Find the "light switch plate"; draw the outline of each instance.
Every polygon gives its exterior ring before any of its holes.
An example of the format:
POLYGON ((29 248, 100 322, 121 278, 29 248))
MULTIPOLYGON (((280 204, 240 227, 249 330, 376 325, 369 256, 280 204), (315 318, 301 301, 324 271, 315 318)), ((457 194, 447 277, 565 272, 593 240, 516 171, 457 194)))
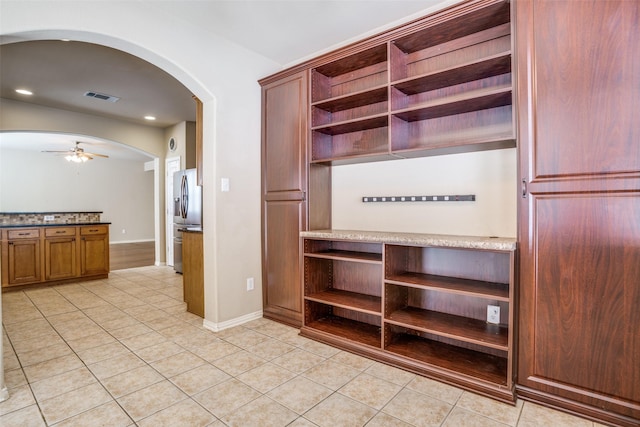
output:
POLYGON ((221 191, 224 192, 229 192, 230 190, 229 178, 221 178, 221 191))

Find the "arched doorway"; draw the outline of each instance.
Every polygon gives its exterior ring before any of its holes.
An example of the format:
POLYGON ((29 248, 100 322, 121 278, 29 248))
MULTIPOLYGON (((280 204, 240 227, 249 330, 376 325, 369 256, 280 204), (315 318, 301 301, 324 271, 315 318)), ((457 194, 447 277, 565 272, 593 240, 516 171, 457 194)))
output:
MULTIPOLYGON (((150 156, 155 166, 154 177, 154 202, 156 215, 155 222, 155 231, 156 237, 160 236, 164 229, 164 219, 161 224, 158 219, 161 212, 164 212, 164 162, 159 162, 157 156, 150 156)), ((202 86, 193 82, 184 71, 180 70, 177 73, 194 88, 193 91, 199 98, 211 102, 213 98, 202 86)), ((131 54, 139 53, 141 51, 146 51, 147 57, 156 58, 161 58, 133 44, 124 43, 120 40, 112 39, 114 45, 118 45, 118 48, 128 48, 131 54)), ((62 132, 81 133, 85 129, 80 129, 64 126, 51 128, 46 125, 47 121, 37 123, 41 124, 41 130, 62 132)), ((83 33, 82 37, 83 41, 99 42, 106 46, 110 45, 102 35, 89 33, 83 33)), ((14 130, 38 130, 38 126, 29 125, 28 127, 16 126, 9 120, 3 120, 3 128, 14 130)), ((7 393, 4 382, 4 370, 0 359, 0 402, 7 397, 7 393)), ((48 37, 40 33, 36 33, 30 34, 24 33, 19 36, 22 40, 28 39, 33 40, 47 39, 48 37)), ((68 34, 77 37, 79 33, 72 31, 57 31, 61 38, 66 38, 68 34)), ((165 60, 158 60, 159 63, 166 65, 170 63, 165 60)), ((156 238, 157 242, 164 242, 164 239, 156 238)), ((175 64, 169 67, 176 71, 175 64)), ((6 37, 1 41, 4 43, 8 41, 6 37)), ((204 109, 208 108, 206 101, 204 103, 204 109)), ((0 321, 2 318, 1 307, 0 309, 0 321)), ((0 341, 0 352, 2 349, 2 344, 0 341)))

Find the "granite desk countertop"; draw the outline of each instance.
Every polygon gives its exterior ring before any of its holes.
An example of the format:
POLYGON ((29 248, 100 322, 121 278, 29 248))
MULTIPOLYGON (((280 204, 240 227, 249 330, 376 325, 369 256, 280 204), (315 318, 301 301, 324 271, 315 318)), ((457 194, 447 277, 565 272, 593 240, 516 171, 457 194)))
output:
POLYGON ((446 247, 468 249, 478 249, 508 251, 512 251, 516 249, 516 238, 510 238, 487 236, 467 236, 412 233, 368 231, 352 230, 315 230, 300 232, 300 236, 304 238, 318 238, 330 240, 346 240, 366 242, 411 245, 446 247))

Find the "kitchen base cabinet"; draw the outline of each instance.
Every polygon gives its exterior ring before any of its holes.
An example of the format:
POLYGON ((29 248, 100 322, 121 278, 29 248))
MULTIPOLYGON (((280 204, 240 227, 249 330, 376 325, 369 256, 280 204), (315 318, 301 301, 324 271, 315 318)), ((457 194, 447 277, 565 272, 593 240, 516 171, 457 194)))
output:
POLYGON ((106 278, 109 272, 109 226, 104 224, 85 226, 78 226, 65 224, 30 228, 12 227, 0 228, 0 233, 2 272, 2 289, 19 286, 69 282, 83 279, 106 278))
POLYGON ((511 403, 515 402, 514 385, 514 345, 515 239, 467 238, 463 237, 354 232, 334 230, 302 232, 304 276, 304 322, 301 335, 415 372, 511 403), (487 306, 499 307, 499 318, 493 324, 487 321, 487 306))
POLYGON ((187 311, 204 318, 204 276, 203 243, 203 237, 201 232, 183 231, 183 244, 182 248, 183 252, 183 298, 187 305, 187 311))
POLYGON ((80 228, 80 234, 81 276, 85 276, 107 274, 109 271, 109 238, 107 226, 102 225, 100 226, 89 226, 80 228))
POLYGON ((36 283, 42 281, 41 272, 41 242, 39 229, 19 229, 17 230, 5 230, 2 235, 3 236, 2 247, 2 280, 3 286, 12 286, 36 283))
POLYGON ((57 228, 46 229, 44 242, 45 246, 45 280, 56 280, 72 278, 77 276, 77 250, 76 227, 55 227, 57 228))

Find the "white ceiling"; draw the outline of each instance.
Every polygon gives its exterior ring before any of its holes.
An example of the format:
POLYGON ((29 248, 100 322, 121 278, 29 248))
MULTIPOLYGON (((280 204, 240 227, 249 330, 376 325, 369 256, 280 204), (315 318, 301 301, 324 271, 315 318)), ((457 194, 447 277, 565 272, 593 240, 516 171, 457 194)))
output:
POLYGON ((285 67, 327 49, 377 31, 423 15, 438 5, 451 4, 453 0, 193 0, 171 1, 142 0, 148 7, 163 10, 167 13, 203 30, 210 31, 262 55, 285 67))
MULTIPOLYGON (((138 58, 117 50, 93 44, 50 40, 0 44, 0 97, 57 108, 120 119, 163 128, 176 123, 195 119, 195 106, 190 93, 184 86, 162 70, 138 58), (122 98, 116 104, 82 96, 88 91, 95 91, 122 98), (28 99, 15 93, 16 86, 28 86, 36 93, 28 99), (158 119, 152 123, 144 121, 143 115, 154 114, 158 119)), ((457 0, 169 0, 139 0, 144 6, 169 15, 203 31, 212 32, 261 55, 285 67, 423 15, 436 8, 457 2, 457 0)), ((71 149, 78 135, 55 136, 46 148, 35 143, 42 140, 39 136, 30 138, 32 149, 39 151, 57 144, 58 149, 71 149)), ((20 134, 5 134, 0 139, 0 147, 23 143, 30 137, 20 134)), ((115 147, 113 152, 105 141, 92 141, 98 144, 105 154, 120 156, 122 147, 115 147)))
MULTIPOLYGON (((32 151, 38 155, 45 156, 58 156, 63 158, 66 153, 44 153, 41 151, 68 151, 74 148, 76 142, 80 142, 80 147, 87 152, 107 155, 112 159, 120 159, 144 162, 150 161, 154 157, 150 155, 126 145, 89 136, 60 133, 26 132, 0 132, 0 148, 32 151)), ((108 161, 108 159, 97 157, 93 161, 108 161)))

